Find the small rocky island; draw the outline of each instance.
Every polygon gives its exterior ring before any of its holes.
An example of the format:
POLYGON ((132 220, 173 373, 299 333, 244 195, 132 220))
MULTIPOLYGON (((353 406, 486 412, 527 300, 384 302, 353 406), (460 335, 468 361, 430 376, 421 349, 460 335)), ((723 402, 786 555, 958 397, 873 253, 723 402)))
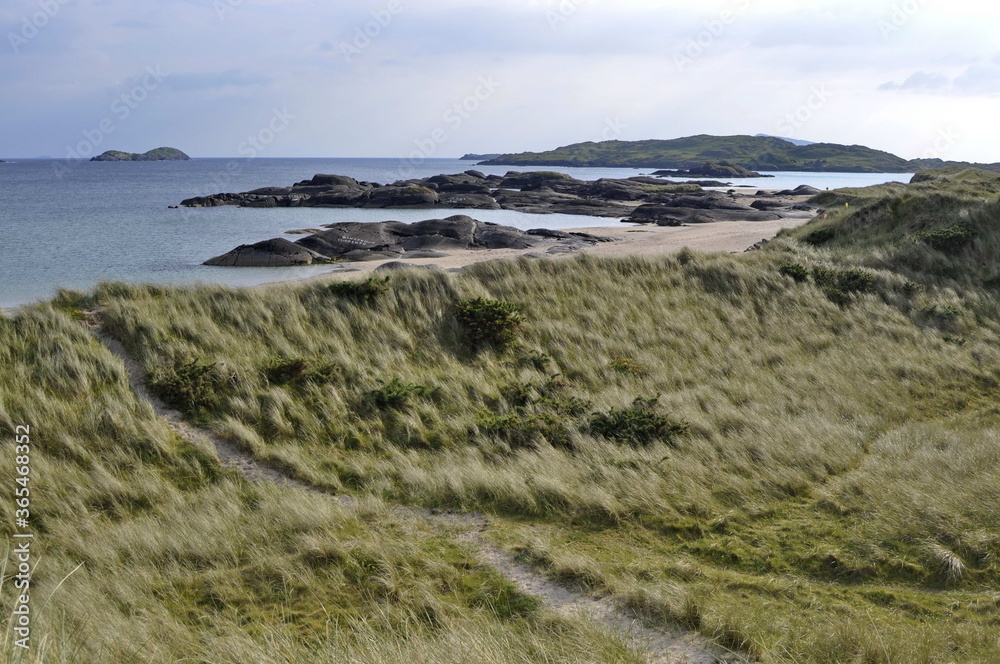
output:
POLYGON ((100 155, 94 157, 89 161, 96 162, 144 161, 185 161, 190 160, 189 156, 176 148, 162 147, 143 153, 130 153, 113 150, 106 151, 100 155))
POLYGON ((750 170, 742 166, 725 161, 716 163, 708 162, 701 166, 692 169, 670 170, 656 170, 653 175, 659 177, 670 177, 695 178, 699 177, 708 178, 752 178, 775 177, 774 175, 764 175, 758 172, 750 170))

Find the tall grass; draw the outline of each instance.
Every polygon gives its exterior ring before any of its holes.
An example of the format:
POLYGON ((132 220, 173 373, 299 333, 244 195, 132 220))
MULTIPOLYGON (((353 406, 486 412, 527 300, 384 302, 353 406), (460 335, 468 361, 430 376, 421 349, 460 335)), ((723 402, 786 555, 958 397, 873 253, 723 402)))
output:
POLYGON ((436 527, 385 511, 387 501, 494 514, 491 536, 554 576, 612 595, 650 621, 677 621, 765 662, 990 662, 1000 650, 997 397, 1000 384, 1000 314, 995 303, 1000 240, 995 179, 951 173, 947 179, 822 195, 834 211, 748 255, 683 254, 675 257, 483 263, 456 274, 402 271, 366 294, 317 282, 253 290, 104 285, 91 294, 64 293, 55 303, 3 324, 3 423, 26 417, 48 425, 38 474, 52 478, 40 507, 53 561, 42 586, 82 562, 58 605, 83 661, 170 661, 169 657, 266 661, 629 661, 639 656, 584 623, 552 622, 436 527), (310 495, 246 485, 220 471, 210 451, 179 440, 130 395, 120 365, 70 321, 97 307, 102 325, 145 364, 155 389, 193 421, 317 485, 354 494, 368 507, 341 509, 310 495), (462 313, 471 301, 511 317, 502 343, 478 343, 462 313), (84 607, 102 606, 97 626, 84 607))

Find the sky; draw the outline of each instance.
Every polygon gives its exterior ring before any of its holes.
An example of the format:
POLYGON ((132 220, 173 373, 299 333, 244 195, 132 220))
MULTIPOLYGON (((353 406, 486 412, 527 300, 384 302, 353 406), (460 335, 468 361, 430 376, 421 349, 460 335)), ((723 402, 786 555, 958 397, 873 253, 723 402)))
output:
POLYGON ((195 157, 456 157, 468 153, 538 151, 583 141, 662 139, 699 134, 771 134, 815 141, 865 145, 904 156, 1000 162, 1000 43, 995 36, 1000 6, 971 0, 808 1, 772 0, 372 0, 3 0, 0 14, 0 157, 89 157, 111 148, 139 153, 158 146, 174 146, 195 157))

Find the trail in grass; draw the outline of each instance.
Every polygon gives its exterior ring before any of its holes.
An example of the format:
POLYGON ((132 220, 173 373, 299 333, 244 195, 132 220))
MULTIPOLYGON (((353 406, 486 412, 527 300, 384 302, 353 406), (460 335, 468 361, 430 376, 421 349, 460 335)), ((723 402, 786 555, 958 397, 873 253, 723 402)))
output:
MULTIPOLYGON (((646 653, 649 664, 707 664, 747 662, 745 658, 722 649, 703 636, 679 627, 670 630, 645 624, 641 618, 617 606, 611 597, 597 597, 556 582, 493 544, 486 536, 490 521, 482 515, 445 512, 397 506, 392 509, 399 516, 417 517, 461 529, 457 539, 472 549, 482 560, 500 573, 521 592, 539 598, 547 609, 564 618, 583 618, 596 621, 620 636, 631 646, 646 653)), ((333 495, 257 459, 251 454, 208 431, 192 426, 184 421, 182 414, 170 407, 147 388, 145 368, 125 348, 121 342, 106 334, 94 331, 97 336, 125 365, 131 388, 138 397, 151 405, 155 412, 187 440, 194 442, 208 441, 215 449, 223 466, 236 471, 252 481, 292 487, 315 493, 320 493, 343 505, 353 504, 351 496, 333 495)))

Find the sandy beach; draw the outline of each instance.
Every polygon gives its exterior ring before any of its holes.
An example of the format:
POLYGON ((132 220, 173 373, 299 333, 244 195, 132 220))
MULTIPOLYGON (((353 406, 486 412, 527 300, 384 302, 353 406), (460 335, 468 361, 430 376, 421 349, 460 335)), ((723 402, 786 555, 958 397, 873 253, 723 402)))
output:
MULTIPOLYGON (((603 243, 572 253, 548 254, 544 248, 450 251, 446 257, 419 259, 399 259, 343 263, 329 273, 306 278, 301 281, 326 280, 351 280, 365 277, 386 263, 403 263, 414 266, 435 266, 450 270, 460 269, 476 263, 492 260, 514 259, 524 256, 555 258, 571 258, 581 253, 602 257, 651 256, 671 254, 685 247, 706 252, 740 253, 764 239, 773 239, 781 229, 798 227, 808 222, 812 218, 788 218, 772 221, 752 221, 720 222, 674 227, 623 225, 619 227, 583 227, 573 230, 618 239, 614 242, 603 243)), ((272 287, 286 282, 266 284, 260 287, 272 287)))

